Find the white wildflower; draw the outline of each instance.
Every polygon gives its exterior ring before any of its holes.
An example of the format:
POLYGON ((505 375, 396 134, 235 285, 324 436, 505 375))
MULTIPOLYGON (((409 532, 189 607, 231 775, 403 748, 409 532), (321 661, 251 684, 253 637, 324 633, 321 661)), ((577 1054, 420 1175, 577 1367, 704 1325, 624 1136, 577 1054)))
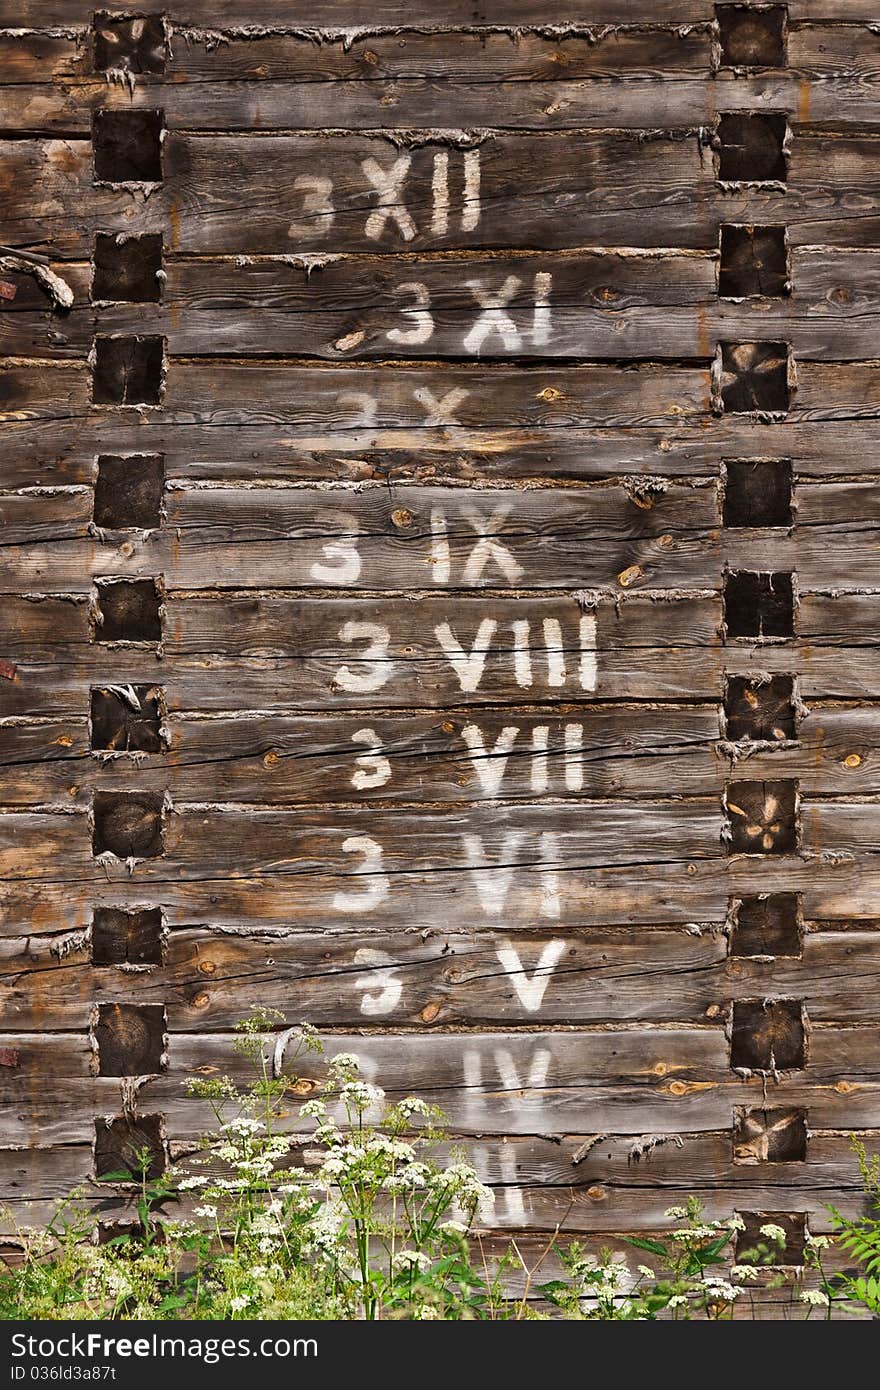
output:
POLYGON ((759 1271, 755 1266, 738 1264, 731 1267, 731 1277, 740 1279, 744 1281, 755 1281, 759 1276, 759 1271))
POLYGON ((437 1229, 446 1234, 466 1234, 467 1228, 464 1224, 456 1220, 451 1219, 444 1222, 440 1223, 437 1229))
POLYGON ((203 1175, 194 1175, 182 1179, 178 1184, 178 1189, 184 1191, 199 1188, 208 1184, 208 1178, 203 1175))
POLYGON ((740 1232, 746 1229, 744 1220, 737 1213, 722 1224, 732 1232, 740 1232))
POLYGON ((639 1264, 637 1267, 638 1272, 646 1279, 653 1280, 655 1277, 654 1271, 645 1265, 639 1264))
POLYGON ((248 1305, 249 1299, 244 1296, 236 1296, 231 1299, 229 1304, 231 1311, 236 1312, 243 1311, 248 1305))
POLYGON ((685 1208, 679 1206, 675 1206, 666 1210, 664 1214, 667 1219, 674 1220, 685 1220, 688 1214, 685 1208))
POLYGON ((326 1105, 324 1101, 319 1099, 314 1099, 307 1102, 300 1107, 300 1112, 301 1116, 322 1119, 326 1116, 326 1105))
POLYGON ((213 1219, 217 1217, 217 1209, 216 1205, 208 1204, 193 1208, 195 1216, 213 1219))
POLYGON ((830 1244, 830 1240, 828 1236, 807 1234, 805 1238, 806 1245, 811 1248, 816 1250, 829 1248, 830 1244))
POLYGON ((667 1306, 670 1308, 674 1308, 688 1304, 688 1300, 686 1295, 678 1294, 680 1295, 675 1295, 670 1298, 667 1306))
POLYGON ((819 1307, 825 1307, 829 1306, 829 1299, 827 1294, 820 1290, 816 1289, 804 1289, 799 1292, 798 1296, 799 1300, 808 1305, 819 1307))
POLYGON ((768 1223, 760 1227, 760 1234, 766 1237, 769 1241, 773 1242, 783 1249, 786 1247, 786 1234, 783 1228, 774 1223, 768 1223))
POLYGON ((404 1249, 395 1253, 392 1262, 394 1268, 405 1270, 425 1270, 430 1268, 431 1262, 430 1257, 421 1251, 404 1249))

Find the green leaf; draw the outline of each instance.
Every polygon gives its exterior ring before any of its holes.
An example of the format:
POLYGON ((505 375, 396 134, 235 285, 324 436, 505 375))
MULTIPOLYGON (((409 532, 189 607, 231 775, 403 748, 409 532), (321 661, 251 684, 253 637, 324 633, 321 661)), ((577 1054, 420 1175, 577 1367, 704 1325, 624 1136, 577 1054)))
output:
POLYGON ((667 1247, 662 1242, 637 1238, 633 1237, 629 1237, 627 1243, 631 1246, 665 1258, 668 1257, 667 1247))

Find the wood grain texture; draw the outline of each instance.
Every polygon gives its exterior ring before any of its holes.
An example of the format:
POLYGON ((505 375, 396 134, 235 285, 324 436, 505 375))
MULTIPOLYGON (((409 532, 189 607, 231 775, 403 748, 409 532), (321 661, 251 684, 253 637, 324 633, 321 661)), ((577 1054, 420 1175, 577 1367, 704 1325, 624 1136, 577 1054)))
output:
MULTIPOLYGON (((173 0, 164 68, 119 84, 97 69, 92 6, 69 0, 0 1, 0 243, 47 252, 67 291, 12 258, 1 269, 16 291, 0 312, 0 1199, 33 1215, 80 1183, 87 1208, 124 1220, 129 1193, 94 1182, 95 1119, 129 1112, 160 1117, 172 1157, 185 1163, 211 1114, 180 1085, 186 1074, 242 1073, 232 1029, 250 1006, 274 1006, 291 1028, 308 1018, 390 1093, 435 1099, 496 1196, 486 1250, 516 1230, 530 1252, 559 1224, 597 1249, 668 1225, 664 1212, 696 1192, 709 1212, 804 1213, 813 1231, 828 1228, 827 1202, 857 1214, 862 1198, 849 1133, 880 1133, 877 958, 880 941, 878 510, 880 242, 877 14, 867 0, 789 0, 782 62, 763 69, 730 66, 710 0, 402 4, 275 4, 252 0, 173 0), (804 1152, 781 1163, 736 1138, 745 1111, 794 1113, 804 1152), (731 1063, 760 1054, 780 1014, 789 1019, 792 1069, 755 1073, 731 1063), (128 1061, 112 1020, 139 1016, 153 1028, 141 1063, 128 1061), (153 339, 151 368, 118 339, 153 339), (771 952, 747 956, 749 920, 771 952), (108 1072, 143 1064, 138 1084, 108 1072)), ((781 1320, 792 1310, 762 1287, 750 1313, 781 1320)), ((319 1086, 317 1062, 296 1093, 319 1086)))

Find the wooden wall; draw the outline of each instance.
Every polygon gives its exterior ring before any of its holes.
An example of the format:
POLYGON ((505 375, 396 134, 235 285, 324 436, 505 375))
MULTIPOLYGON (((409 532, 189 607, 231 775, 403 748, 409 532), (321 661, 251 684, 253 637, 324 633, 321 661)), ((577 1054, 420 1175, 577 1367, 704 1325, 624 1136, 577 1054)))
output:
POLYGON ((75 0, 0 3, 0 242, 50 256, 50 268, 1 258, 2 514, 0 1180, 20 1219, 102 1170, 135 1127, 165 1160, 185 1150, 207 1118, 180 1086, 187 1073, 228 1067, 232 1025, 256 1004, 317 1024, 392 1093, 421 1092, 441 1104, 498 1192, 490 1226, 617 1236, 663 1226, 665 1208, 697 1192, 712 1214, 773 1212, 822 1230, 827 1200, 857 1211, 860 1198, 848 1133, 880 1131, 879 666, 880 192, 876 7, 865 0, 791 0, 787 7, 716 7, 705 0, 440 0, 429 6, 357 1, 175 0, 167 16, 111 17, 75 0))

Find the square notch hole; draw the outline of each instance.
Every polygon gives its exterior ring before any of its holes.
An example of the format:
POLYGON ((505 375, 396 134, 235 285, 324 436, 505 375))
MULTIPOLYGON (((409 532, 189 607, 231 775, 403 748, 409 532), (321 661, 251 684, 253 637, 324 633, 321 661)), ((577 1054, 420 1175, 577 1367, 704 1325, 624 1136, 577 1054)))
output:
POLYGON ((751 528, 764 527, 787 528, 793 524, 792 501, 792 468, 790 460, 754 461, 731 460, 724 465, 723 526, 730 528, 751 528))
POLYGON ((785 146, 788 126, 785 113, 747 113, 735 112, 720 115, 717 128, 718 176, 721 182, 785 182, 787 177, 787 161, 785 146))
POLYGON ((163 957, 162 913, 160 908, 128 909, 111 908, 95 908, 93 913, 91 937, 92 963, 97 966, 138 965, 161 965, 163 957))
POLYGON ((771 782, 755 781, 740 781, 729 784, 725 790, 728 836, 728 852, 732 854, 780 855, 794 853, 798 847, 798 821, 797 817, 798 783, 795 779, 771 782))
POLYGON ((798 958, 802 952, 801 904, 799 895, 792 893, 776 893, 751 896, 741 899, 734 910, 730 936, 730 956, 735 957, 750 957, 761 956, 798 958))
POLYGON ((755 1213, 741 1212, 740 1215, 745 1227, 737 1233, 735 1258, 737 1263, 752 1262, 767 1268, 797 1266, 803 1265, 806 1234, 806 1221, 803 1213, 787 1214, 765 1212, 755 1213), (761 1233, 761 1226, 774 1225, 780 1227, 785 1234, 785 1245, 781 1248, 761 1233))
POLYGON ((99 72, 143 74, 165 74, 167 60, 167 37, 165 21, 163 15, 125 15, 96 12, 93 21, 93 37, 94 69, 99 72))
POLYGON ((134 1180, 158 1178, 165 1170, 166 1163, 162 1115, 140 1115, 135 1118, 120 1116, 111 1119, 97 1118, 95 1122, 95 1168, 97 1179, 106 1178, 115 1173, 128 1174, 134 1180), (147 1154, 147 1165, 141 1164, 140 1155, 147 1154))
POLYGON ((768 1163, 805 1162, 807 1155, 807 1124, 805 1111, 788 1107, 772 1108, 743 1108, 735 1110, 734 1149, 734 1163, 752 1165, 768 1163))
POLYGON ((753 342, 749 343, 720 343, 720 362, 716 359, 719 386, 716 402, 724 413, 773 414, 785 414, 790 408, 788 348, 786 343, 753 342))
POLYGON ((718 32, 719 66, 749 69, 785 67, 786 62, 786 40, 787 8, 783 6, 770 6, 763 8, 740 5, 716 5, 715 12, 718 32))
POLYGON ((97 337, 94 344, 92 394, 93 404, 124 405, 158 405, 161 401, 164 381, 165 341, 162 337, 148 336, 123 336, 117 337, 97 337))
POLYGON ((732 1011, 731 1068, 769 1072, 803 1069, 806 1064, 804 1011, 801 1001, 785 999, 781 1000, 750 1000, 733 1002, 732 1011))
POLYGON ((156 580, 152 578, 140 579, 110 579, 96 583, 96 597, 93 607, 93 640, 101 642, 130 642, 155 645, 161 641, 161 611, 162 597, 156 580))
POLYGON ((790 294, 790 285, 786 228, 779 226, 722 225, 720 240, 719 294, 721 298, 777 297, 790 294))
POLYGON ((140 1005, 124 1003, 98 1004, 98 1020, 93 1031, 98 1050, 99 1076, 138 1076, 160 1073, 164 1066, 166 1020, 164 1005, 140 1005))
POLYGON ((99 109, 93 113, 92 130, 95 182, 115 184, 130 183, 156 183, 162 180, 162 146, 164 119, 162 110, 99 109))
POLYGON ((724 620, 726 636, 730 638, 787 638, 794 636, 794 586, 792 573, 758 573, 741 571, 726 573, 724 581, 724 620))
POLYGON ((162 294, 163 239, 161 234, 148 234, 137 236, 126 236, 122 234, 97 233, 95 239, 91 296, 93 302, 107 301, 120 302, 159 302, 162 294))
POLYGON ((98 457, 93 516, 95 525, 102 529, 113 530, 131 529, 144 530, 155 529, 161 525, 164 488, 164 455, 135 455, 127 456, 103 455, 98 457))
POLYGON ((733 676, 727 676, 724 701, 725 731, 728 739, 778 742, 798 739, 793 676, 779 675, 768 679, 733 676))
POLYGON ((165 748, 161 734, 163 712, 161 687, 144 685, 95 687, 91 691, 90 719, 91 729, 91 745, 92 750, 139 751, 146 753, 163 753, 165 748))
POLYGON ((93 852, 95 856, 109 852, 122 860, 160 857, 164 852, 164 797, 160 793, 95 792, 93 804, 93 852))

